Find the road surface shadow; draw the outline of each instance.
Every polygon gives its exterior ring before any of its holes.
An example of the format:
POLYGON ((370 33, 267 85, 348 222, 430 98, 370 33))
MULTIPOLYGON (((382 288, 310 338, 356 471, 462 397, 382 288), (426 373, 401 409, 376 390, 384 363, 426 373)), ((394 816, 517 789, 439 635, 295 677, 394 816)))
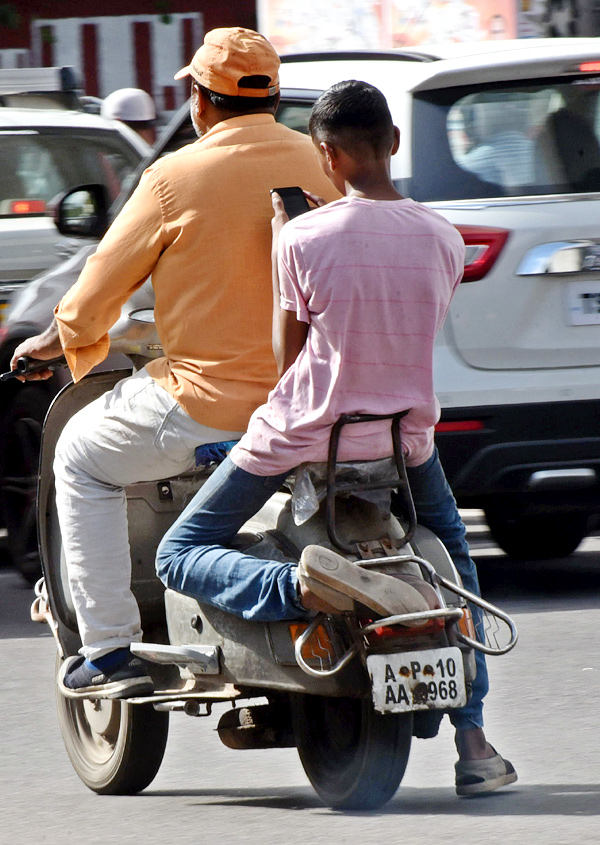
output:
MULTIPOLYGON (((373 811, 343 811, 344 816, 375 816, 395 815, 491 817, 500 816, 600 816, 600 784, 519 784, 513 787, 474 799, 458 799, 452 788, 400 788, 396 796, 381 809, 373 811)), ((283 788, 230 789, 147 790, 138 797, 144 798, 181 796, 200 799, 197 805, 253 807, 302 811, 315 810, 328 814, 341 812, 323 806, 317 796, 306 788, 287 789, 283 788)))

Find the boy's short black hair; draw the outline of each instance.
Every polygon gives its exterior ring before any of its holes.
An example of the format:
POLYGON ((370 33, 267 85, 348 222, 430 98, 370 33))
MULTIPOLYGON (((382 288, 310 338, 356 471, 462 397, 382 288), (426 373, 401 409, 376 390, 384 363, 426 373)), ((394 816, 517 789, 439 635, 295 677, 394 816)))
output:
MULTIPOLYGON (((235 112, 254 111, 268 111, 275 110, 279 101, 279 94, 263 97, 249 97, 225 95, 208 89, 194 81, 202 93, 214 106, 223 110, 235 112)), ((262 76, 254 76, 250 77, 243 77, 238 83, 238 88, 257 88, 268 87, 270 77, 262 76)))
POLYGON ((309 121, 309 131, 313 140, 335 143, 349 153, 367 145, 373 149, 377 155, 384 155, 388 153, 394 137, 392 117, 385 97, 379 89, 363 81, 347 80, 334 85, 322 94, 313 106, 309 121))

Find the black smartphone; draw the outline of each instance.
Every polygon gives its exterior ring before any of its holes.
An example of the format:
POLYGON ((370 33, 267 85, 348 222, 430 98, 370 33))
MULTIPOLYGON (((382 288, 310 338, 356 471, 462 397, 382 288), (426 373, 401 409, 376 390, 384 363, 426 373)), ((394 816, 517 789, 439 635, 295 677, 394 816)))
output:
POLYGON ((286 213, 290 219, 310 210, 310 206, 301 188, 294 185, 294 187, 275 188, 271 189, 271 193, 276 192, 282 199, 286 213))

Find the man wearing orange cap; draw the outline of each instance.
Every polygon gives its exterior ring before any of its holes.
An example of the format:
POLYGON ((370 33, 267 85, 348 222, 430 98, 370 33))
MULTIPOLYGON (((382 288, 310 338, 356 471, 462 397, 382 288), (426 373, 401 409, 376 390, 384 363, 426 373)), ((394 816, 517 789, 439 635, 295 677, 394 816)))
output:
POLYGON ((310 139, 274 121, 279 99, 278 56, 269 42, 256 32, 238 27, 210 31, 189 65, 176 75, 192 79, 191 115, 200 139, 152 165, 88 262, 78 280, 57 306, 54 323, 42 334, 27 340, 16 349, 13 367, 21 354, 46 361, 64 352, 76 382, 108 355, 108 331, 118 318, 123 304, 151 273, 155 296, 155 319, 165 354, 75 415, 66 426, 57 445, 55 462, 56 498, 69 579, 83 645, 79 655, 65 659, 59 677, 60 690, 69 697, 123 697, 151 692, 153 685, 143 662, 131 655, 129 644, 142 638, 139 612, 130 588, 130 560, 124 487, 135 482, 169 477, 193 468, 198 445, 240 439, 252 412, 263 403, 278 377, 271 345, 272 298, 270 252, 272 207, 269 188, 298 185, 330 200, 338 196, 322 172, 310 139))

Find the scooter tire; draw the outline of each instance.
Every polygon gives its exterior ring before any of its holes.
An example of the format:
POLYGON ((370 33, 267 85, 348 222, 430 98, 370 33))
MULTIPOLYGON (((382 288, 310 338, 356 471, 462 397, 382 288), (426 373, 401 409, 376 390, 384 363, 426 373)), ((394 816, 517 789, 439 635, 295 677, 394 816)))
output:
MULTIPOLYGON (((105 699, 101 700, 71 699, 64 696, 57 687, 56 693, 59 724, 67 753, 76 772, 85 785, 98 794, 131 795, 142 791, 153 781, 160 767, 165 751, 168 734, 169 713, 156 711, 150 704, 133 705, 123 701, 105 699)), ((57 661, 57 671, 61 662, 59 657, 57 661)))
POLYGON ((314 695, 294 695, 292 699, 293 723, 300 760, 313 787, 323 802, 334 809, 351 810, 366 810, 379 808, 392 798, 401 783, 409 758, 412 735, 412 714, 382 714, 375 711, 370 700, 326 697, 314 695))

